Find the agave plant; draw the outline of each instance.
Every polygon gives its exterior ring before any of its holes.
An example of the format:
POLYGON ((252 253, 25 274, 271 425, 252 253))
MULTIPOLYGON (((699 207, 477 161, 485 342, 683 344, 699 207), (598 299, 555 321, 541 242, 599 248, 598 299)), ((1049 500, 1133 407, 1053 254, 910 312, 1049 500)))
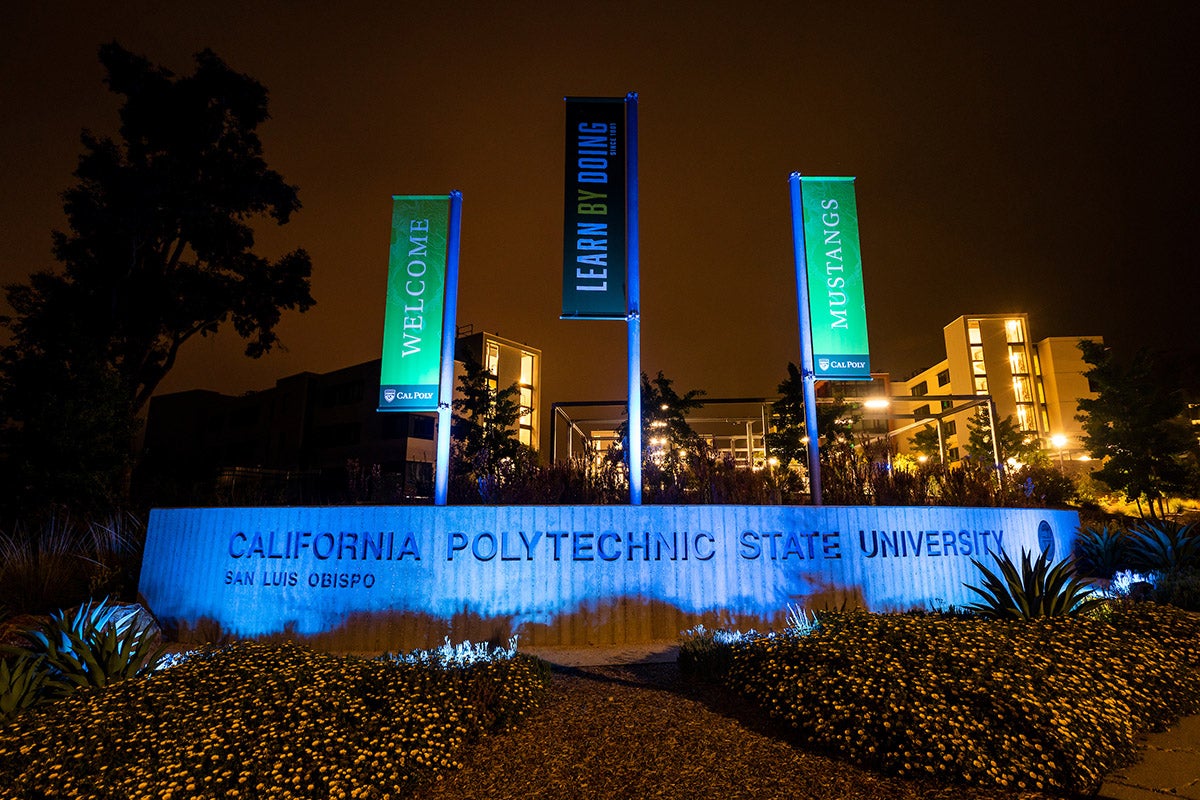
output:
POLYGON ((1112 579, 1116 573, 1125 569, 1128 558, 1127 536, 1122 530, 1105 525, 1099 528, 1091 527, 1082 527, 1074 544, 1077 570, 1090 577, 1104 579, 1112 579))
POLYGON ((108 598, 97 601, 90 601, 71 611, 60 610, 36 628, 24 634, 31 644, 27 647, 4 647, 5 651, 18 656, 44 659, 48 673, 46 687, 63 696, 83 687, 103 687, 113 681, 147 672, 154 668, 166 648, 157 643, 158 633, 135 613, 112 603, 108 598))
POLYGON ((1129 532, 1129 560, 1132 567, 1143 571, 1173 573, 1183 570, 1200 567, 1200 524, 1194 523, 1185 525, 1163 520, 1159 521, 1144 521, 1129 532))
POLYGON ((0 659, 0 721, 8 721, 24 710, 43 700, 48 677, 43 657, 37 656, 24 655, 9 659, 0 659))
POLYGON ((1032 563, 1030 553, 1022 548, 1020 571, 1006 553, 992 554, 1001 575, 991 571, 973 558, 972 562, 984 576, 984 588, 963 584, 983 597, 984 603, 969 603, 967 607, 985 617, 1011 619, 1063 616, 1088 610, 1103 602, 1101 598, 1090 598, 1094 590, 1089 581, 1076 576, 1074 561, 1067 559, 1050 568, 1048 553, 1043 551, 1032 563))

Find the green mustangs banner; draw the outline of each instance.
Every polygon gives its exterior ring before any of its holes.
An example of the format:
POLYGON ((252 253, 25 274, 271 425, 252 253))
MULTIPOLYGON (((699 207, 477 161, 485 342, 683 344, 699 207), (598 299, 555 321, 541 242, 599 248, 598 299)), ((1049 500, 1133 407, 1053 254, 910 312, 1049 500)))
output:
POLYGON ((445 291, 449 197, 440 196, 394 196, 380 384, 379 411, 436 411, 438 406, 445 291))
POLYGON ((814 370, 816 378, 844 380, 870 380, 870 366, 857 210, 852 177, 801 177, 801 188, 814 370))
POLYGON ((625 294, 626 254, 625 98, 566 98, 566 137, 563 289, 562 319, 626 319, 628 313, 625 294))

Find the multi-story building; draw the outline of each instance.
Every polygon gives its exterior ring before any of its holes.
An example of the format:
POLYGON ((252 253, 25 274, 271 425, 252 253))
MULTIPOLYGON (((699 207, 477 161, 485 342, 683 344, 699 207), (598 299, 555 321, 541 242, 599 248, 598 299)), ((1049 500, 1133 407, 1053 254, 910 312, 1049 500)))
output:
MULTIPOLYGON (((1076 345, 1082 339, 1101 341, 1100 337, 1049 337, 1033 343, 1026 313, 960 316, 943 329, 947 357, 902 383, 915 419, 929 418, 931 425, 939 423, 947 461, 958 461, 966 451, 969 418, 982 406, 972 403, 970 398, 991 398, 998 421, 1010 417, 1018 429, 1039 440, 1043 448, 1058 458, 1084 458, 1081 441, 1082 429, 1076 418, 1079 399, 1096 397, 1083 374, 1087 368, 1076 345)), ((901 452, 911 450, 910 437, 898 437, 901 452)))
POLYGON ((541 393, 541 351, 524 344, 489 333, 469 331, 460 335, 457 342, 456 351, 460 359, 467 352, 497 378, 492 388, 516 386, 518 393, 517 400, 522 409, 522 414, 518 422, 518 440, 536 450, 540 450, 540 416, 538 411, 542 406, 541 393))
MULTIPOLYGON (((337 496, 354 481, 374 481, 373 495, 385 484, 392 499, 427 495, 432 485, 437 414, 377 411, 381 361, 376 359, 325 374, 305 372, 279 379, 273 388, 234 396, 199 389, 153 397, 150 404, 139 480, 150 499, 165 502, 187 501, 187 495, 236 484, 259 487, 267 495, 322 501, 337 496)), ((469 352, 495 374, 501 387, 517 384, 524 413, 519 422, 519 440, 536 449, 539 444, 541 353, 538 349, 486 333, 470 333, 458 339, 456 347, 459 355, 469 352)))

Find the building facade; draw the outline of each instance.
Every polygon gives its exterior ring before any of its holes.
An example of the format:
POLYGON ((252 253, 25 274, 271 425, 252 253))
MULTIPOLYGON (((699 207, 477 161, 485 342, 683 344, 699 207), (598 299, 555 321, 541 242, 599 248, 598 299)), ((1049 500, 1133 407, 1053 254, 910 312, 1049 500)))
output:
MULTIPOLYGON (((395 501, 429 496, 432 489, 437 420, 435 412, 378 412, 378 396, 381 361, 377 359, 323 374, 304 372, 278 379, 274 387, 234 397, 202 389, 157 396, 151 400, 146 424, 143 457, 138 478, 140 492, 158 503, 188 502, 187 498, 211 489, 231 500, 279 500, 306 502, 379 499, 395 501)), ((471 353, 495 374, 501 387, 517 384, 524 412, 519 424, 518 438, 536 449, 539 441, 541 354, 538 349, 486 333, 471 333, 457 340, 456 353, 471 353)))
MULTIPOLYGON (((1039 441, 1042 448, 1054 458, 1078 460, 1087 458, 1081 442, 1082 426, 1076 419, 1079 399, 1096 397, 1083 374, 1088 368, 1076 344, 1082 339, 1101 342, 1100 336, 1052 337, 1033 342, 1027 314, 962 315, 943 328, 946 358, 903 382, 905 396, 917 428, 924 417, 928 427, 939 427, 945 460, 955 463, 966 454, 969 434, 968 421, 984 406, 970 398, 989 399, 993 402, 997 421, 1011 418, 1016 428, 1039 441)), ((912 452, 911 435, 897 437, 900 452, 912 452)))

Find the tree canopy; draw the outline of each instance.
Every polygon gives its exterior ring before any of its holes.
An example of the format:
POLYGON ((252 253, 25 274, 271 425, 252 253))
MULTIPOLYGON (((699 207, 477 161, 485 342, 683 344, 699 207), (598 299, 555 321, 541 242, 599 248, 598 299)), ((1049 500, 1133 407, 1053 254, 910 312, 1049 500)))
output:
MULTIPOLYGON (((995 422, 998 451, 1001 463, 1007 462, 1010 458, 1025 464, 1040 463, 1045 462, 1045 457, 1041 450, 1041 443, 1036 433, 1020 430, 1010 415, 995 422)), ((966 449, 970 457, 983 463, 993 463, 994 455, 992 445, 992 429, 986 409, 978 409, 967 421, 969 433, 966 449)))
POLYGON ((459 396, 452 402, 455 412, 452 422, 452 433, 457 442, 458 471, 468 473, 477 478, 501 476, 505 465, 512 463, 529 448, 519 442, 517 435, 517 425, 522 414, 528 411, 518 403, 519 389, 515 383, 502 389, 497 386, 497 377, 472 356, 468 354, 462 357, 464 372, 459 377, 459 396))
POLYGON ((252 219, 265 217, 284 225, 300 206, 296 189, 266 165, 257 129, 268 118, 267 90, 253 78, 234 72, 209 49, 195 55, 195 73, 179 77, 114 43, 99 48, 108 87, 123 98, 117 139, 84 131, 75 184, 62 194, 68 230, 53 233, 53 252, 63 269, 33 273, 28 284, 8 286, 5 293, 15 315, 3 320, 12 340, 0 352, 0 396, 11 458, 26 467, 26 481, 90 454, 97 463, 121 462, 119 472, 128 468, 133 419, 174 365, 181 347, 193 337, 213 334, 227 323, 246 341, 246 355, 258 358, 279 343, 275 329, 283 311, 311 308, 309 255, 300 248, 272 261, 256 253, 252 219))
MULTIPOLYGON (((786 467, 794 462, 807 467, 807 438, 802 373, 796 364, 789 362, 787 366, 788 376, 776 386, 781 397, 771 405, 771 429, 766 435, 766 447, 769 455, 777 458, 786 467)), ((831 450, 853 448, 855 416, 854 409, 841 396, 835 396, 831 402, 817 404, 816 414, 818 433, 822 442, 822 453, 827 455, 831 450)))
POLYGON ((1098 397, 1080 399, 1078 418, 1084 429, 1083 443, 1092 458, 1103 460, 1094 477, 1140 503, 1143 498, 1149 501, 1150 515, 1155 515, 1155 504, 1168 494, 1183 491, 1194 478, 1196 466, 1196 441, 1185 416, 1185 403, 1181 393, 1164 379, 1153 355, 1141 350, 1128 364, 1119 362, 1105 345, 1083 339, 1078 344, 1085 362, 1092 366, 1085 374, 1098 397))

